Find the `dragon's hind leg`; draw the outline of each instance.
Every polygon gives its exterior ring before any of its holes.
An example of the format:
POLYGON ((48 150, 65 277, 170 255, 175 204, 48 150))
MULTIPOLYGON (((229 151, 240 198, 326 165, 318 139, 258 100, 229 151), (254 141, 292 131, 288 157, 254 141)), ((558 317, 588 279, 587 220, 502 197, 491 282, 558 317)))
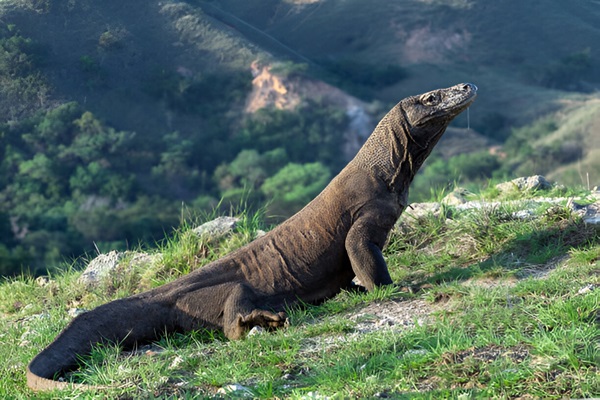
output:
POLYGON ((284 327, 288 325, 288 320, 285 312, 275 312, 263 309, 257 308, 255 301, 256 296, 253 290, 244 284, 233 284, 224 308, 223 321, 223 329, 226 336, 230 339, 239 339, 254 326, 260 326, 266 329, 274 329, 284 327))

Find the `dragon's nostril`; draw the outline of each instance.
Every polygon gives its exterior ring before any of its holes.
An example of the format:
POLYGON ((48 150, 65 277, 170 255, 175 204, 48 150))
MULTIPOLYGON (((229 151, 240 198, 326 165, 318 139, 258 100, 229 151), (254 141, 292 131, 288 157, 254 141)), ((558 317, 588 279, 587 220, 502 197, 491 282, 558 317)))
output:
POLYGON ((466 91, 469 90, 477 91, 478 90, 477 86, 471 83, 467 83, 462 86, 462 89, 466 91))

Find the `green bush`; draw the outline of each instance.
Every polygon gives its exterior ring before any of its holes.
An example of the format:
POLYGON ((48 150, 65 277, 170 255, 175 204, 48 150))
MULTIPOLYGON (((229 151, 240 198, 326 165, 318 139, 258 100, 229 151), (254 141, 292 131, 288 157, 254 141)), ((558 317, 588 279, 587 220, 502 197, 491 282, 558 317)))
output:
POLYGON ((502 165, 499 159, 495 156, 486 151, 481 152, 462 154, 446 159, 434 154, 430 156, 428 160, 416 176, 411 187, 411 201, 430 201, 433 193, 450 189, 456 184, 465 185, 471 183, 481 183, 486 181, 493 177, 497 174, 502 165))
POLYGON ((349 120, 343 110, 312 101, 308 102, 296 111, 261 109, 246 121, 239 134, 233 138, 241 148, 249 148, 264 152, 279 148, 284 149, 291 162, 300 163, 321 162, 336 172, 340 170, 345 163, 340 147, 349 120))
POLYGON ((273 199, 268 208, 273 215, 288 216, 297 211, 314 198, 327 184, 331 178, 331 172, 327 167, 320 163, 315 163, 301 164, 291 163, 287 165, 265 181, 261 188, 262 191, 268 198, 273 199))
POLYGON ((23 37, 12 25, 6 28, 0 27, 0 124, 11 120, 15 121, 32 114, 39 109, 45 106, 50 88, 36 68, 42 65, 43 58, 41 49, 31 39, 23 37))
POLYGON ((518 154, 523 156, 527 156, 533 153, 532 143, 541 138, 550 134, 558 129, 557 123, 555 121, 553 117, 544 117, 529 125, 513 130, 511 135, 505 143, 505 151, 506 151, 512 154, 518 154))
MULTIPOLYGON (((91 113, 83 111, 76 103, 68 103, 49 111, 38 114, 17 124, 0 125, 0 132, 3 132, 0 159, 0 171, 4 172, 0 187, 0 228, 3 233, 0 242, 4 247, 3 258, 7 260, 6 269, 17 273, 22 270, 39 273, 57 266, 66 258, 74 257, 93 250, 93 242, 117 237, 125 242, 157 238, 161 236, 167 220, 176 222, 176 218, 159 218, 160 212, 145 203, 133 220, 128 222, 127 216, 135 210, 138 201, 135 194, 136 178, 132 171, 137 159, 131 154, 133 134, 108 127, 91 113), (114 228, 120 230, 111 237, 114 228), (152 224, 142 221, 155 220, 152 224)), ((176 216, 178 211, 161 204, 160 209, 176 216)))
POLYGON ((476 153, 462 154, 453 157, 448 160, 448 168, 451 172, 452 175, 470 181, 477 181, 489 179, 498 168, 500 168, 501 164, 497 157, 486 151, 476 153))
POLYGON ((164 100, 171 110, 183 113, 200 115, 211 119, 222 119, 222 115, 231 108, 232 104, 243 101, 251 88, 251 75, 247 72, 236 72, 230 71, 213 73, 197 76, 186 76, 174 71, 159 70, 153 74, 147 82, 145 87, 148 94, 164 100))
POLYGON ((586 80, 595 78, 593 75, 594 68, 593 67, 590 48, 576 52, 559 60, 534 70, 530 72, 531 79, 536 83, 542 86, 555 89, 575 91, 587 91, 588 89, 582 82, 586 80))

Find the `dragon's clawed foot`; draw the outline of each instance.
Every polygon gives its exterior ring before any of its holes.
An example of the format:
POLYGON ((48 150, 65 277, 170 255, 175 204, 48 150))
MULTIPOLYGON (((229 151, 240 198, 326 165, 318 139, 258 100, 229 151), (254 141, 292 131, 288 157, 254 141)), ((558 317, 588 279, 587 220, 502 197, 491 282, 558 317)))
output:
POLYGON ((240 321, 243 325, 247 327, 260 326, 266 329, 270 330, 289 326, 289 320, 286 313, 284 312, 275 313, 265 310, 256 309, 246 316, 242 316, 240 321))

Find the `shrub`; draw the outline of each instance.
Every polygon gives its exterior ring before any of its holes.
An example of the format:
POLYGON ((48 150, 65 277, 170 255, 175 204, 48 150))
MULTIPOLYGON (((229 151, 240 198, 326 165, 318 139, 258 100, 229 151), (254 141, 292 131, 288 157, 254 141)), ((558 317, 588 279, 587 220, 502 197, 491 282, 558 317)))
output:
POLYGON ((302 164, 290 163, 264 182, 261 189, 266 196, 274 200, 269 207, 270 212, 276 215, 290 215, 297 211, 310 201, 324 188, 331 178, 331 173, 329 169, 319 162, 314 163, 302 164))
POLYGON ((577 91, 585 91, 589 88, 582 82, 593 77, 592 75, 593 69, 590 48, 581 51, 573 53, 557 61, 530 72, 530 76, 533 81, 538 84, 545 87, 564 90, 577 91))

